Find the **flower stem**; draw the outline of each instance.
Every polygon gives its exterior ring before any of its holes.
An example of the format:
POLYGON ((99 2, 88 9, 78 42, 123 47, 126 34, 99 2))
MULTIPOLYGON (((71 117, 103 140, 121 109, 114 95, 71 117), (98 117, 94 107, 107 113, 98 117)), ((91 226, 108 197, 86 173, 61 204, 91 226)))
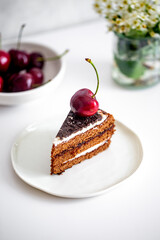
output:
POLYGON ((99 76, 97 70, 95 66, 91 60, 92 59, 86 58, 85 59, 86 61, 90 63, 93 67, 96 73, 97 79, 97 85, 95 93, 92 95, 92 97, 93 99, 96 95, 98 91, 99 87, 99 76))
POLYGON ((42 57, 38 57, 37 60, 37 61, 41 61, 39 62, 44 61, 51 61, 60 59, 62 57, 69 52, 69 49, 65 50, 62 54, 52 57, 46 58, 42 57))
POLYGON ((18 37, 17 46, 18 51, 20 49, 21 41, 22 34, 23 30, 26 25, 27 24, 23 24, 20 29, 18 37))

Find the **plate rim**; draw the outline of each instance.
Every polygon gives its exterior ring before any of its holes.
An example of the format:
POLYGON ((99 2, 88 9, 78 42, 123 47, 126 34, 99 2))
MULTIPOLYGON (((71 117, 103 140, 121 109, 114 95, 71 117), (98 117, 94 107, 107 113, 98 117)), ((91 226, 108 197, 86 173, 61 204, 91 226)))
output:
MULTIPOLYGON (((20 179, 27 184, 45 193, 49 194, 53 196, 64 198, 77 199, 95 197, 101 195, 108 192, 117 187, 121 184, 126 182, 129 178, 134 176, 134 173, 136 173, 142 164, 144 152, 143 154, 143 148, 142 143, 138 135, 131 129, 123 123, 120 121, 116 119, 115 122, 124 127, 128 130, 136 137, 139 144, 138 143, 139 146, 140 154, 136 168, 133 169, 130 174, 123 179, 118 181, 110 186, 105 188, 106 189, 97 190, 99 191, 89 193, 71 194, 62 194, 47 190, 42 187, 38 186, 37 185, 27 181, 24 176, 20 173, 19 172, 16 167, 16 163, 14 159, 14 153, 16 145, 16 144, 22 137, 27 135, 28 134, 32 131, 32 132, 36 129, 33 129, 30 127, 37 126, 40 124, 44 124, 46 120, 49 118, 45 119, 36 121, 35 121, 26 126, 17 136, 14 141, 11 148, 11 160, 12 166, 15 172, 20 179), (27 129, 31 129, 32 130, 27 130, 27 129)), ((48 119, 53 119, 53 117, 51 117, 48 119)))

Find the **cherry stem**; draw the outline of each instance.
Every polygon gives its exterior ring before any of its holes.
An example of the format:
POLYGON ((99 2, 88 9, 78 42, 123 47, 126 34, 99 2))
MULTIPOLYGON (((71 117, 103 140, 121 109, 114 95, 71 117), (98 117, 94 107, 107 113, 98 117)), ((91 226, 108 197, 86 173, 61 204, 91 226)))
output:
POLYGON ((23 30, 26 25, 24 24, 23 24, 20 29, 18 37, 17 46, 18 51, 20 49, 21 41, 22 34, 23 30))
POLYGON ((42 57, 38 57, 37 60, 38 61, 51 61, 59 59, 69 52, 69 49, 65 50, 62 54, 52 57, 46 58, 42 57))
POLYGON ((99 76, 97 70, 95 66, 91 60, 92 59, 86 58, 85 59, 86 61, 90 63, 93 67, 96 73, 97 79, 97 87, 95 92, 92 96, 93 99, 96 95, 98 91, 99 87, 99 76))

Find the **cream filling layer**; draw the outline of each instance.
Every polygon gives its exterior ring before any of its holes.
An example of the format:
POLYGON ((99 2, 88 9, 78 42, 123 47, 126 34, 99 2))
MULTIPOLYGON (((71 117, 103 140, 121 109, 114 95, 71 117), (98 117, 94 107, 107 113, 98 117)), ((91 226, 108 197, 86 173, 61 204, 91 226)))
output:
POLYGON ((56 146, 61 143, 64 142, 65 142, 76 136, 81 134, 97 126, 98 125, 99 125, 108 117, 105 115, 103 115, 102 114, 100 110, 99 109, 99 114, 101 114, 102 116, 102 119, 101 120, 94 123, 95 124, 90 124, 90 125, 77 132, 76 132, 65 138, 61 139, 58 137, 57 137, 53 140, 53 144, 56 146))
POLYGON ((100 143, 93 146, 94 147, 89 148, 86 150, 78 154, 73 158, 69 159, 64 162, 63 163, 63 164, 73 160, 74 159, 75 159, 84 155, 91 152, 96 149, 103 145, 103 144, 108 142, 108 139, 100 143))

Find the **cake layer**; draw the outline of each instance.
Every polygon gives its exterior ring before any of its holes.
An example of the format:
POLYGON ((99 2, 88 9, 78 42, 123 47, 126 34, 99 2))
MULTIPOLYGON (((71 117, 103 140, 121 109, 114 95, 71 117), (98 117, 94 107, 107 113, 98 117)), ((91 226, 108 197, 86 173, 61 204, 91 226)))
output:
POLYGON ((66 150, 72 149, 73 146, 77 145, 77 143, 82 144, 85 140, 86 142, 90 139, 93 138, 97 135, 102 132, 106 129, 112 128, 114 124, 114 120, 113 116, 107 113, 102 112, 102 110, 100 110, 103 115, 103 121, 97 123, 89 126, 86 128, 84 128, 77 132, 71 135, 69 139, 68 138, 64 138, 57 143, 57 137, 53 144, 51 156, 52 157, 66 150))
POLYGON ((91 138, 86 141, 84 141, 81 143, 77 143, 77 145, 73 145, 70 149, 62 151, 62 152, 58 154, 53 156, 53 166, 57 165, 58 164, 62 163, 66 161, 66 159, 69 159, 74 157, 78 154, 84 151, 93 146, 102 142, 110 139, 114 131, 114 124, 111 128, 107 129, 106 129, 102 132, 98 133, 96 136, 91 138))
POLYGON ((102 110, 99 109, 94 115, 86 117, 79 116, 71 111, 69 113, 67 117, 63 123, 58 133, 57 132, 56 140, 61 141, 62 141, 65 139, 70 140, 67 138, 73 137, 77 132, 81 133, 81 129, 83 132, 83 129, 89 128, 93 126, 99 122, 99 125, 102 120, 103 122, 104 115, 103 117, 102 110))
POLYGON ((66 170, 66 169, 70 168, 74 165, 79 163, 87 159, 89 159, 101 152, 108 148, 110 144, 111 141, 109 139, 106 143, 106 140, 103 144, 96 148, 97 149, 92 150, 92 147, 90 153, 88 148, 88 152, 83 155, 82 155, 78 157, 76 157, 69 161, 67 161, 64 163, 60 165, 57 165, 52 168, 52 173, 56 174, 60 174, 66 170))
POLYGON ((69 113, 58 133, 55 139, 54 138, 51 154, 51 174, 59 174, 66 169, 71 167, 76 164, 95 155, 104 150, 110 145, 111 140, 110 140, 115 130, 114 117, 110 114, 103 111, 99 109, 97 113, 90 117, 80 117, 76 115, 71 111, 69 113))

